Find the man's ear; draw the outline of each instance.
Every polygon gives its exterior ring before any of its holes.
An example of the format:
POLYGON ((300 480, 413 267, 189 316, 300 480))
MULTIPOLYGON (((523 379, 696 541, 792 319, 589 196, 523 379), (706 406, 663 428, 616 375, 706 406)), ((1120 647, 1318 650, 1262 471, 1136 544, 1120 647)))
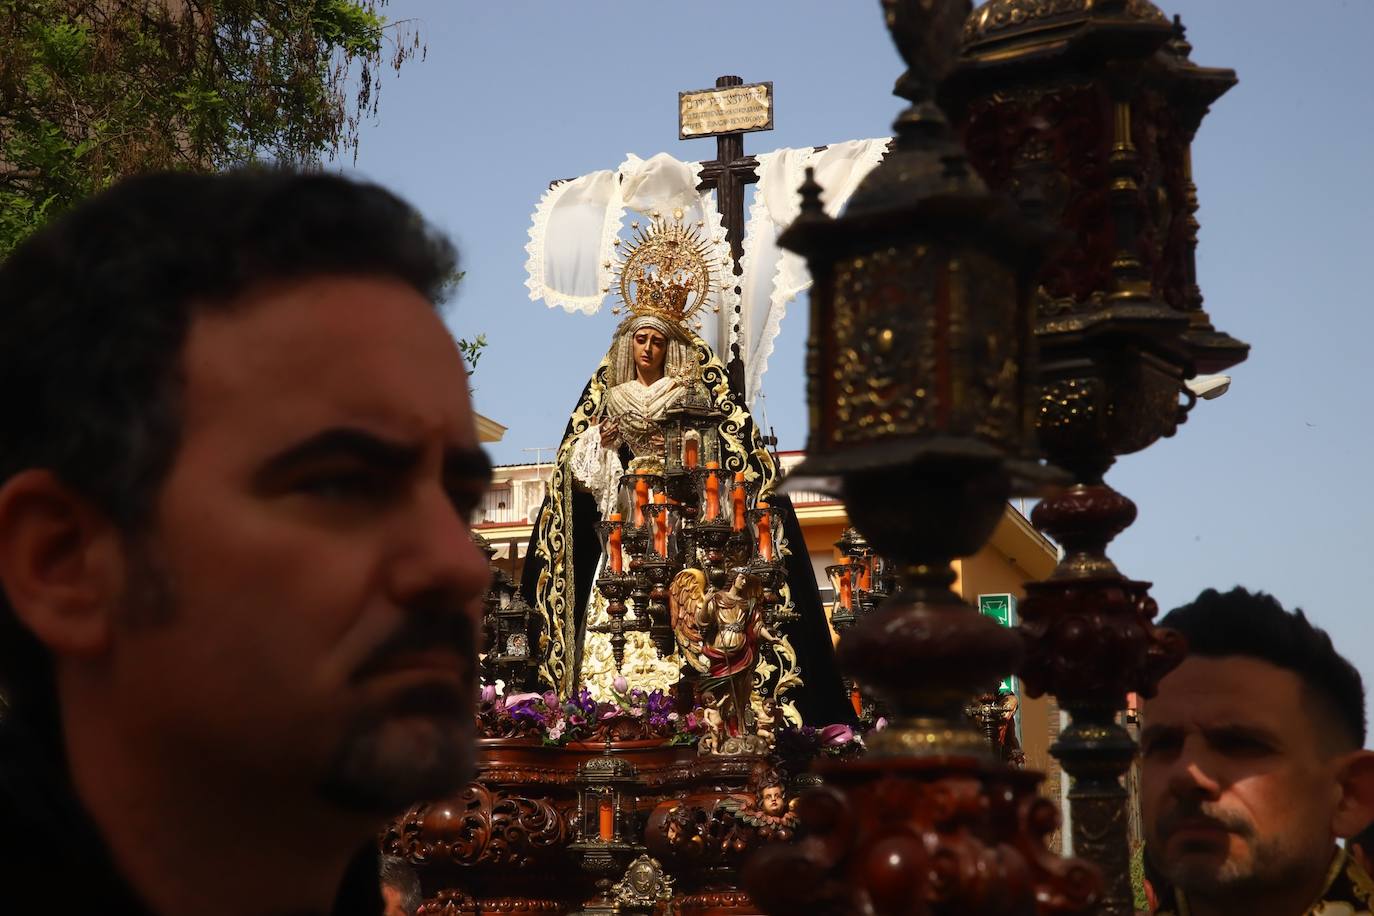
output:
POLYGON ((1332 820, 1332 832, 1340 838, 1348 838, 1357 834, 1374 820, 1374 751, 1360 750, 1337 757, 1337 779, 1341 788, 1341 798, 1332 820))
POLYGON ((0 582, 18 619, 56 657, 96 657, 108 647, 113 615, 122 590, 124 577, 124 555, 120 533, 107 516, 50 471, 35 469, 20 472, 0 485, 0 582))

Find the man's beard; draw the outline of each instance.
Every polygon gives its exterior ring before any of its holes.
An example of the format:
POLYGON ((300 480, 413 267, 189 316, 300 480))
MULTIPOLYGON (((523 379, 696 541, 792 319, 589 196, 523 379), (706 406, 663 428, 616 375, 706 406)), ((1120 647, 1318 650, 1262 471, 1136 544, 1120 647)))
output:
MULTIPOLYGON (((323 798, 347 810, 392 817, 417 801, 437 799, 456 790, 472 777, 475 732, 477 651, 475 627, 470 614, 449 595, 435 591, 422 596, 405 609, 403 625, 356 669, 352 681, 359 681, 400 653, 447 648, 464 661, 466 684, 460 688, 446 682, 420 685, 387 697, 385 703, 358 713, 348 725, 317 785, 323 798), (411 734, 402 737, 388 732, 404 725, 411 734)), ((178 597, 175 579, 150 541, 141 539, 127 548, 129 576, 119 623, 131 631, 176 625, 178 597)))
POLYGON ((440 681, 421 685, 388 697, 383 705, 364 711, 351 722, 327 768, 319 789, 325 798, 349 810, 392 816, 416 802, 437 799, 457 790, 472 777, 475 732, 476 634, 470 616, 448 596, 433 592, 408 609, 402 627, 355 670, 352 680, 359 683, 398 655, 434 649, 449 649, 464 661, 463 687, 440 681))
POLYGON ((1159 870, 1170 884, 1197 898, 1232 901, 1262 898, 1275 889, 1287 889, 1310 880, 1314 871, 1321 872, 1328 866, 1329 851, 1315 847, 1308 849, 1301 839, 1293 836, 1258 836, 1254 825, 1248 818, 1208 803, 1182 805, 1160 818, 1159 827, 1161 854, 1175 823, 1188 819, 1207 818, 1246 841, 1251 853, 1247 860, 1237 861, 1229 855, 1219 865, 1203 856, 1176 857, 1167 863, 1156 860, 1159 870))
POLYGON ((474 709, 471 695, 445 684, 428 684, 391 696, 384 708, 369 711, 355 720, 341 740, 320 784, 321 796, 347 810, 392 817, 416 802, 441 798, 457 790, 471 778, 475 729, 474 709), (393 732, 403 727, 410 733, 403 736, 393 732))

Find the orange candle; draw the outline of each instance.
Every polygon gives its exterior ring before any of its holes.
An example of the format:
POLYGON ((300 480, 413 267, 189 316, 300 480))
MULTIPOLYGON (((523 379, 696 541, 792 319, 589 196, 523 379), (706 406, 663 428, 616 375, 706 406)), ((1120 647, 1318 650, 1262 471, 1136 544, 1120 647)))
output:
POLYGON ((608 541, 612 571, 618 575, 622 573, 623 569, 622 538, 622 515, 614 512, 610 517, 612 525, 608 541))
MULTIPOLYGON (((840 580, 840 598, 842 606, 847 609, 852 609, 851 569, 847 568, 841 571, 840 580)), ((851 558, 845 557, 840 560, 842 565, 848 566, 851 562, 851 558)))
POLYGON ((602 797, 599 803, 599 837, 604 842, 611 842, 614 838, 614 813, 611 799, 607 797, 602 797))
POLYGON ((862 717, 862 699, 860 691, 856 689, 851 692, 851 702, 856 716, 862 717))
POLYGON ((767 502, 758 502, 757 509, 764 510, 760 516, 758 526, 758 549, 764 560, 770 562, 773 558, 773 543, 771 532, 770 512, 765 511, 769 508, 767 502))
MULTIPOLYGON (((661 557, 666 557, 667 553, 668 527, 666 508, 655 513, 655 551, 661 557)), ((660 491, 654 495, 654 503, 658 506, 666 506, 666 498, 664 492, 660 491)))
POLYGON ((636 479, 635 488, 635 526, 642 526, 645 524, 644 513, 644 508, 648 501, 648 491, 649 493, 648 481, 643 476, 636 479))
MULTIPOLYGON (((714 473, 708 473, 706 481, 706 511, 705 520, 712 521, 720 517, 720 486, 719 475, 714 473)), ((718 462, 708 461, 706 465, 708 471, 719 469, 718 462)))
POLYGON ((861 566, 859 572, 859 588, 865 591, 871 591, 871 559, 861 566))
POLYGON ((745 498, 744 475, 742 471, 735 474, 735 485, 732 493, 733 517, 733 530, 742 531, 745 527, 745 498))
POLYGON ((699 458, 699 441, 694 437, 689 437, 684 440, 683 455, 683 462, 686 468, 693 469, 697 467, 699 458))

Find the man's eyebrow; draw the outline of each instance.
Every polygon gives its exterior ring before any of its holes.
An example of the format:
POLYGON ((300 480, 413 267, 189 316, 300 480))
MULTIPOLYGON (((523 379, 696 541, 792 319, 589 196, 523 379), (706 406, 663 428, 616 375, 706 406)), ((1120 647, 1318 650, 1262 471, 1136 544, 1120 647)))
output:
POLYGON ((443 463, 443 471, 445 478, 455 478, 479 483, 485 487, 490 483, 493 475, 493 466, 487 453, 482 448, 451 448, 446 450, 443 463))
POLYGON ((1140 745, 1143 747, 1150 742, 1161 738, 1175 735, 1181 732, 1180 728, 1176 726, 1156 725, 1148 725, 1143 730, 1140 737, 1140 745))
POLYGON ((1254 740, 1269 744, 1276 744, 1280 742, 1280 737, 1276 732, 1263 726, 1240 723, 1230 723, 1203 729, 1204 733, 1209 739, 1214 737, 1233 738, 1242 738, 1254 740))
POLYGON ((260 481, 267 481, 296 467, 316 461, 342 458, 356 460, 383 470, 398 472, 408 470, 418 462, 421 451, 418 447, 388 439, 367 431, 351 427, 335 427, 321 431, 273 456, 265 462, 255 476, 260 481))

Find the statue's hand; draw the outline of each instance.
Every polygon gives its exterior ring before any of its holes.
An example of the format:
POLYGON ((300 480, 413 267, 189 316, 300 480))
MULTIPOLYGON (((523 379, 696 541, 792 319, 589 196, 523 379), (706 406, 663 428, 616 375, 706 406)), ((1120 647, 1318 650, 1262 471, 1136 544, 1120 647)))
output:
POLYGON ((619 432, 619 420, 612 418, 603 421, 600 425, 600 439, 602 447, 610 447, 616 442, 619 432))

